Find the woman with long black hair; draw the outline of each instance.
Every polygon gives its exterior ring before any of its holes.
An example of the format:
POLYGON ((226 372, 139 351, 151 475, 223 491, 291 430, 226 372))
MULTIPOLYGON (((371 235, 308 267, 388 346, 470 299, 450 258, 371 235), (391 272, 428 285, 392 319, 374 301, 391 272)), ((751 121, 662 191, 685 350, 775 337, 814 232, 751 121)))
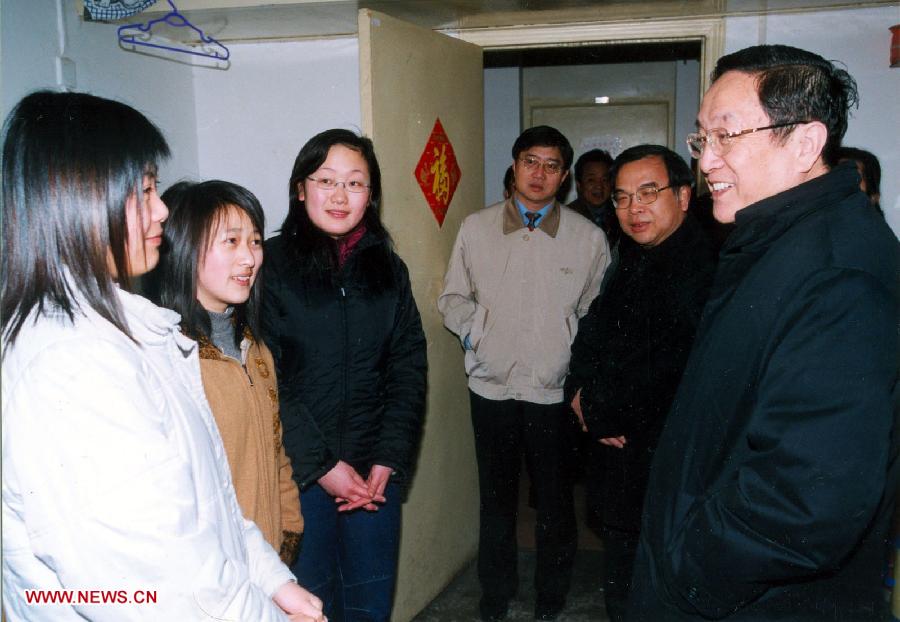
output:
POLYGON ((426 376, 426 344, 405 264, 392 250, 391 240, 380 219, 381 174, 370 139, 337 128, 320 133, 305 144, 296 158, 289 184, 290 208, 279 235, 266 243, 264 326, 278 369, 284 444, 301 487, 305 529, 299 557, 293 569, 299 581, 325 602, 325 612, 334 620, 388 620, 391 612, 399 542, 400 512, 404 486, 409 482, 418 448, 424 407, 426 376))
POLYGON ((2 159, 2 409, 2 576, 5 615, 7 621, 128 620, 321 620, 321 602, 293 582, 293 576, 251 521, 241 518, 220 438, 203 392, 196 343, 179 333, 178 315, 128 291, 132 280, 156 266, 167 209, 157 193, 157 163, 170 152, 162 134, 142 114, 124 104, 80 93, 36 92, 22 99, 4 125, 2 159), (33 604, 51 597, 57 604, 33 604))
POLYGON ((285 563, 294 563, 302 529, 298 489, 282 444, 274 364, 260 328, 261 284, 259 277, 263 262, 264 211, 254 194, 242 186, 221 180, 211 180, 198 183, 182 181, 167 189, 162 198, 170 210, 164 233, 166 242, 159 268, 159 304, 180 313, 182 332, 198 342, 204 388, 223 441, 239 503, 246 517, 254 521, 285 563))

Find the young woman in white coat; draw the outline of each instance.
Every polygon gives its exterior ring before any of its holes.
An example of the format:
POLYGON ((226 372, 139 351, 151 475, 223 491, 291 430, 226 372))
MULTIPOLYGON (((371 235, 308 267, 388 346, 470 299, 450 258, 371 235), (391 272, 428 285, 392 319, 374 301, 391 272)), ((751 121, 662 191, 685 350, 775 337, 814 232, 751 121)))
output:
POLYGON ((157 264, 167 210, 156 191, 157 163, 169 150, 159 130, 134 109, 120 103, 78 93, 36 92, 24 98, 13 110, 3 128, 2 175, 2 387, 2 578, 6 621, 127 620, 322 620, 320 601, 298 586, 253 522, 244 520, 238 507, 221 440, 203 393, 196 344, 178 331, 179 316, 129 292, 131 281, 157 264), (58 603, 38 605, 34 601, 50 598, 58 603))

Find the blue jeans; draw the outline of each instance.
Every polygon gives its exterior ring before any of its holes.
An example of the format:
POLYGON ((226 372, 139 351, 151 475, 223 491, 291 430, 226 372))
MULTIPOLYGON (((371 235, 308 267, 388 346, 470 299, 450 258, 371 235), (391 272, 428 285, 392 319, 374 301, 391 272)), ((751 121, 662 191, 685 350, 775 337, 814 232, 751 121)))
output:
POLYGON ((388 621, 391 614, 397 567, 401 510, 401 491, 394 483, 389 483, 385 491, 386 502, 375 513, 360 509, 347 513, 339 513, 333 498, 317 484, 301 494, 301 507, 305 526, 299 556, 291 568, 299 584, 322 599, 329 622, 388 621))

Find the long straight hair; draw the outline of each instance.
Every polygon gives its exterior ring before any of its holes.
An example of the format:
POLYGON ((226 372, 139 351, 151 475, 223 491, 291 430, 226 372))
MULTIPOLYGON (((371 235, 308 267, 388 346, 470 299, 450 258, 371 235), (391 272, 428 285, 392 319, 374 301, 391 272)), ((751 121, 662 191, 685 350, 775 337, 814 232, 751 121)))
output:
MULTIPOLYGON (((211 323, 208 311, 202 306, 197 297, 198 273, 206 253, 214 241, 213 236, 217 227, 227 216, 229 209, 237 209, 245 213, 262 237, 265 230, 264 212, 256 196, 244 187, 222 180, 212 180, 200 183, 181 182, 166 190, 162 197, 170 211, 164 230, 165 243, 158 270, 158 293, 155 297, 160 305, 174 310, 182 316, 182 330, 190 337, 196 340, 210 337, 211 323)), ((260 323, 260 314, 263 271, 259 269, 247 302, 234 306, 235 334, 235 346, 239 347, 245 326, 258 341, 263 339, 260 323)))
POLYGON ((62 310, 73 322, 79 299, 131 338, 116 291, 116 282, 125 289, 131 288, 127 255, 128 233, 126 205, 130 198, 140 201, 143 175, 156 175, 158 162, 169 155, 169 148, 160 131, 139 112, 122 103, 84 94, 41 91, 26 96, 14 108, 4 123, 2 142, 2 242, 0 300, 4 349, 12 345, 31 312, 44 313, 48 304, 62 310))
POLYGON ((380 169, 371 140, 346 129, 330 129, 317 134, 304 145, 296 157, 289 182, 289 210, 280 230, 288 257, 292 259, 301 277, 308 284, 332 284, 338 268, 337 244, 330 236, 315 225, 310 218, 303 200, 299 198, 298 187, 324 163, 331 148, 340 145, 359 153, 368 165, 370 182, 369 201, 361 222, 366 227, 367 235, 372 236, 379 242, 376 247, 368 249, 365 262, 355 262, 354 269, 359 280, 366 285, 369 292, 377 292, 395 286, 395 278, 391 266, 392 241, 381 220, 381 203, 382 193, 380 169))

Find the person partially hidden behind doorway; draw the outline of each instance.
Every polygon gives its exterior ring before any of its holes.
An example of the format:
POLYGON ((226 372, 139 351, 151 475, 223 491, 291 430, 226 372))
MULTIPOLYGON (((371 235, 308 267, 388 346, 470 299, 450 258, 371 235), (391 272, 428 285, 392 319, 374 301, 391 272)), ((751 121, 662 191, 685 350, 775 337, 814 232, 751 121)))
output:
POLYGON ((574 168, 575 183, 577 196, 568 206, 604 230, 611 250, 616 247, 622 232, 615 214, 611 198, 611 188, 609 173, 614 160, 608 151, 597 149, 593 149, 581 155, 576 162, 574 168))

